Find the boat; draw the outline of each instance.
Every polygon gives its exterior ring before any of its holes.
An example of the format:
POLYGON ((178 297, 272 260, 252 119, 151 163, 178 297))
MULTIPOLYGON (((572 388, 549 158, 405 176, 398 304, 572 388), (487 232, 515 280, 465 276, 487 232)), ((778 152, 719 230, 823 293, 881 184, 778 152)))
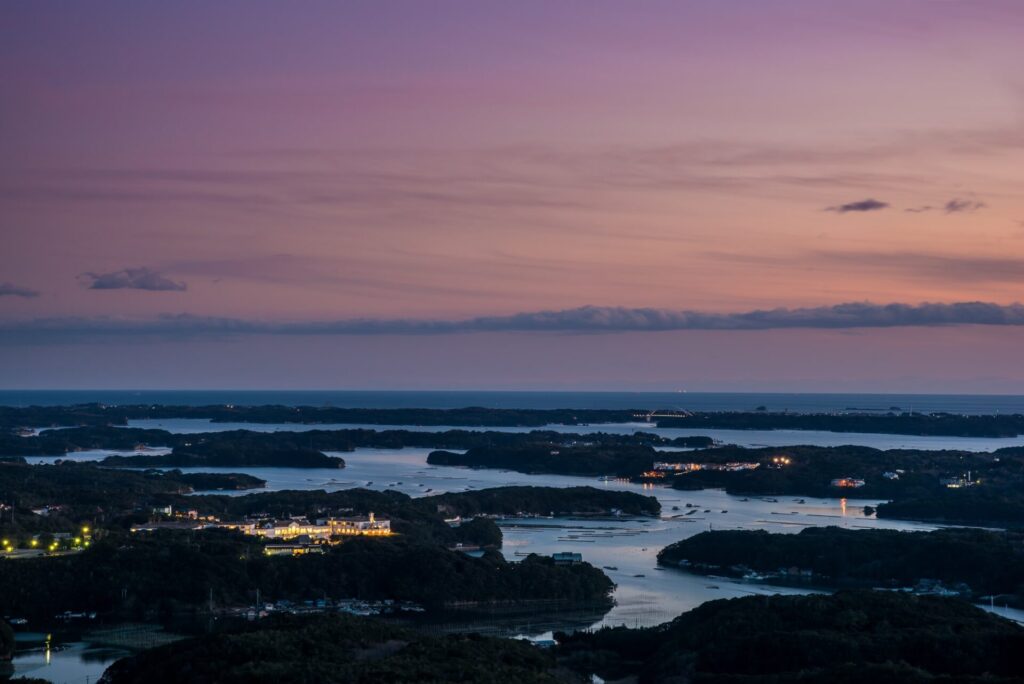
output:
POLYGON ((619 569, 615 566, 603 566, 603 569, 616 571, 619 569))
POLYGON ((646 576, 643 574, 636 574, 632 576, 635 578, 643 578, 646 576))

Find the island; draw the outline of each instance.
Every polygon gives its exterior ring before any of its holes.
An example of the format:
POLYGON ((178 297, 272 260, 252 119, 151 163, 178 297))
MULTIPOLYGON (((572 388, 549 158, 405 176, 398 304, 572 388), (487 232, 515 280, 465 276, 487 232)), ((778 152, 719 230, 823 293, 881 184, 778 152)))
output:
MULTIPOLYGON (((5 502, 16 491, 17 504, 0 517, 0 587, 0 615, 18 615, 45 629, 61 614, 97 614, 101 619, 154 620, 232 610, 251 604, 257 594, 269 601, 343 600, 404 601, 434 612, 445 610, 536 610, 562 606, 607 611, 613 584, 604 573, 586 562, 560 563, 551 557, 531 556, 509 563, 496 549, 503 541, 493 516, 547 514, 563 490, 544 488, 483 490, 415 499, 399 492, 366 490, 265 492, 238 496, 193 492, 192 477, 177 472, 112 470, 93 463, 65 462, 53 465, 0 464, 0 494, 5 502)), ((656 510, 656 502, 640 495, 582 488, 567 499, 575 511, 610 515, 621 510, 656 510)))
POLYGON ((57 455, 84 450, 142 451, 144 456, 147 448, 170 448, 178 454, 199 454, 221 458, 237 458, 236 452, 252 452, 325 451, 350 452, 358 448, 400 449, 404 447, 450 449, 468 449, 480 447, 520 447, 540 445, 599 445, 603 447, 628 447, 637 446, 683 448, 709 447, 714 443, 707 437, 668 438, 645 432, 629 434, 603 433, 578 434, 539 429, 528 433, 516 432, 459 430, 431 431, 352 429, 265 432, 238 430, 185 434, 173 433, 165 430, 106 426, 90 426, 43 430, 37 434, 21 435, 0 430, 0 455, 17 457, 57 455))
POLYGON ((439 635, 369 618, 340 615, 309 617, 277 615, 217 633, 157 647, 114 663, 103 677, 106 684, 159 684, 184 681, 294 683, 314 681, 327 684, 358 681, 502 682, 540 684, 588 681, 697 682, 704 684, 858 684, 863 682, 1011 684, 1024 669, 1024 628, 958 600, 866 591, 843 591, 833 595, 757 596, 708 602, 666 624, 644 629, 623 627, 555 634, 556 644, 544 650, 522 640, 458 634, 439 635))
POLYGON ((1004 605, 1024 606, 1024 532, 955 528, 924 532, 912 532, 878 529, 846 529, 835 527, 811 527, 794 534, 772 533, 762 530, 727 530, 703 532, 665 547, 658 554, 658 564, 697 573, 741 577, 760 582, 834 588, 851 587, 885 588, 911 592, 956 595, 974 601, 989 600, 1004 605))
POLYGON ((557 634, 559 665, 588 676, 596 674, 606 681, 697 682, 704 684, 860 684, 864 682, 1006 684, 1018 680, 1024 669, 1024 628, 957 599, 852 589, 829 595, 759 596, 709 601, 665 624, 646 629, 607 628, 591 633, 557 634))
POLYGON ((275 684, 314 682, 325 684, 357 682, 500 682, 512 684, 556 684, 562 680, 554 676, 555 662, 553 653, 536 648, 526 641, 471 635, 438 636, 347 614, 309 619, 280 616, 235 631, 196 638, 159 647, 116 662, 104 674, 104 684, 178 684, 182 682, 262 683, 275 684))
POLYGON ((758 430, 808 430, 838 432, 998 438, 1014 437, 1024 434, 1024 415, 1016 414, 992 415, 964 415, 938 412, 925 414, 912 412, 894 411, 882 415, 854 410, 841 413, 742 412, 687 412, 682 415, 656 418, 659 428, 758 430))
POLYGON ((0 431, 29 428, 126 425, 133 420, 199 419, 218 423, 451 426, 475 428, 498 427, 541 427, 549 425, 583 425, 648 423, 664 428, 774 430, 778 429, 945 436, 1010 437, 1024 434, 1024 414, 964 415, 945 412, 920 413, 896 408, 883 413, 852 408, 840 412, 802 413, 759 410, 722 412, 688 411, 658 407, 639 407, 628 409, 528 409, 469 407, 446 409, 408 408, 357 408, 271 405, 257 406, 218 405, 196 406, 172 405, 105 405, 94 403, 70 406, 0 407, 0 431))

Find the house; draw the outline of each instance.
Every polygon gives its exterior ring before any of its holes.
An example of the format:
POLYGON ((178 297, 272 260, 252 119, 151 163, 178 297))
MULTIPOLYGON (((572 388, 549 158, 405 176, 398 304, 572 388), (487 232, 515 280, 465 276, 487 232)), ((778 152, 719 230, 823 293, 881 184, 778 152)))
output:
POLYGON ((970 471, 968 473, 953 477, 949 477, 940 479, 940 483, 947 488, 961 488, 973 486, 979 484, 979 481, 972 479, 970 471))
POLYGON ((264 550, 264 554, 270 556, 285 555, 298 556, 312 553, 323 554, 323 545, 316 543, 306 535, 301 535, 290 542, 270 544, 265 545, 264 550))
POLYGON ((583 562, 582 554, 575 552, 557 552, 552 555, 555 565, 575 565, 583 562))
POLYGON ((831 480, 830 486, 836 488, 859 488, 865 486, 865 480, 856 478, 844 477, 831 480))

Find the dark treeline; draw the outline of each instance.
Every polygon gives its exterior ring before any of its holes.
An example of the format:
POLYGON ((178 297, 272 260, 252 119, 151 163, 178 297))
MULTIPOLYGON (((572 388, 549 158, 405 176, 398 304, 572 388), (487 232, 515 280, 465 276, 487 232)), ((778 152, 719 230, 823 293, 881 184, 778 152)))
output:
POLYGON ((477 407, 449 409, 403 408, 381 409, 267 405, 263 406, 231 406, 219 405, 197 406, 131 405, 107 406, 96 403, 75 406, 0 407, 0 428, 125 425, 131 420, 187 418, 226 422, 321 424, 454 426, 469 427, 540 427, 546 425, 572 425, 596 423, 623 423, 636 421, 634 414, 645 412, 637 410, 543 409, 500 409, 477 407))
MULTIPOLYGON (((219 494, 187 495, 191 487, 179 472, 141 472, 104 469, 93 464, 67 462, 56 465, 0 465, 0 491, 17 497, 14 511, 0 518, 0 534, 23 547, 28 535, 91 528, 92 546, 68 555, 0 560, 0 615, 18 615, 42 623, 65 611, 95 611, 118 619, 151 619, 206 608, 212 590, 217 605, 246 605, 259 589, 267 600, 331 598, 405 599, 436 609, 454 602, 511 603, 546 601, 606 604, 612 584, 603 573, 589 565, 555 566, 550 559, 533 558, 527 563, 509 564, 493 550, 479 560, 447 549, 458 544, 487 547, 501 546, 501 532, 492 519, 478 518, 453 528, 444 521, 448 507, 480 514, 506 514, 506 502, 520 496, 522 513, 547 513, 561 490, 517 488, 514 498, 500 489, 415 499, 399 492, 358 489, 338 491, 283 491, 234 496, 219 494), (262 539, 222 529, 128 532, 130 525, 148 520, 155 506, 167 506, 225 520, 295 516, 318 517, 376 514, 390 520, 394 536, 387 538, 353 538, 317 554, 296 557, 266 557, 262 539), (33 514, 31 506, 44 502, 52 507, 47 515, 33 514)), ((595 490, 574 492, 574 507, 597 511, 648 503, 644 496, 595 490)))
POLYGON ((256 517, 284 518, 290 516, 323 517, 373 512, 391 518, 393 530, 419 540, 448 545, 456 543, 493 544, 497 529, 455 528, 444 523, 444 517, 483 515, 549 515, 552 511, 609 514, 616 509, 626 512, 657 512, 657 500, 637 494, 590 488, 506 487, 414 498, 400 492, 353 489, 332 492, 291 490, 232 496, 191 492, 209 487, 229 489, 237 485, 263 483, 247 475, 211 473, 183 474, 177 471, 110 470, 92 463, 65 462, 53 465, 0 464, 0 502, 14 507, 0 515, 0 532, 17 539, 27 534, 76 530, 86 523, 113 532, 150 519, 153 508, 171 505, 175 510, 196 510, 199 514, 229 520, 256 517), (43 517, 32 510, 47 506, 53 508, 43 517), (482 536, 466 537, 474 529, 482 536))
POLYGON ((456 604, 517 604, 541 601, 571 604, 609 604, 612 582, 599 570, 587 564, 558 566, 549 558, 531 556, 518 563, 507 563, 498 551, 487 551, 480 559, 407 538, 353 538, 320 553, 294 557, 266 556, 258 539, 227 530, 164 531, 100 540, 82 552, 58 557, 0 560, 0 614, 22 616, 42 626, 64 611, 95 611, 111 619, 152 620, 207 610, 211 593, 216 606, 252 606, 258 589, 263 601, 356 598, 371 600, 395 599, 416 602, 430 609, 441 609, 456 604))
MULTIPOLYGON (((583 434, 537 431, 527 433, 457 430, 441 432, 420 432, 404 430, 374 430, 364 429, 258 432, 243 430, 189 434, 176 434, 164 430, 94 426, 45 430, 34 436, 21 436, 0 430, 0 455, 19 456, 56 455, 87 449, 132 450, 140 446, 170 447, 175 458, 216 458, 229 468, 245 458, 263 465, 294 465, 286 462, 288 452, 296 452, 352 451, 357 448, 400 448, 404 447, 464 449, 497 446, 596 444, 619 447, 643 445, 686 447, 707 447, 713 442, 707 437, 665 438, 648 433, 625 435, 603 433, 583 434)), ((141 461, 125 461, 120 457, 110 465, 145 464, 141 461)), ((199 465, 215 465, 208 462, 199 465)), ((186 463, 170 463, 182 466, 186 463)))
MULTIPOLYGON (((637 416, 649 414, 649 409, 503 409, 476 407, 449 409, 400 408, 382 409, 266 405, 262 406, 183 406, 137 405, 105 406, 97 403, 77 406, 0 407, 0 428, 126 425, 129 420, 190 418, 223 422, 449 426, 464 427, 539 427, 557 424, 568 425, 636 422, 637 416)), ((656 418, 659 427, 742 429, 793 429, 955 436, 1009 437, 1024 434, 1024 414, 971 416, 945 413, 925 414, 895 410, 884 415, 851 411, 844 413, 811 414, 768 412, 699 412, 684 416, 656 418)))
POLYGON ((960 415, 944 413, 927 414, 903 412, 894 412, 883 415, 858 413, 824 414, 810 414, 759 412, 701 412, 681 417, 658 418, 658 426, 665 428, 774 430, 778 429, 865 433, 978 437, 1013 437, 1024 433, 1024 415, 1017 414, 1001 415, 960 415))
POLYGON ((684 567, 693 572, 738 575, 750 571, 770 573, 793 567, 814 572, 810 581, 819 586, 909 587, 924 579, 937 580, 949 588, 962 584, 967 586, 966 594, 975 598, 990 595, 1005 595, 1004 599, 1019 604, 1024 601, 1024 533, 955 528, 926 532, 909 532, 875 529, 848 530, 835 527, 814 527, 792 534, 739 530, 705 532, 667 546, 658 553, 659 564, 684 567))
POLYGON ((682 490, 721 488, 734 495, 776 495, 873 498, 892 501, 878 507, 880 517, 1008 526, 1024 524, 1024 448, 1008 447, 990 453, 920 450, 882 450, 858 446, 821 447, 809 446, 754 448, 727 446, 678 453, 658 451, 648 446, 530 446, 474 448, 462 453, 435 451, 428 456, 428 464, 506 469, 520 472, 591 476, 610 475, 646 480, 655 461, 707 464, 749 463, 757 467, 733 470, 705 468, 689 472, 663 472, 653 479, 682 490), (945 480, 969 477, 973 485, 952 489, 944 485, 945 480), (864 481, 860 487, 835 487, 832 482, 844 478, 864 481))
POLYGON ((0 463, 0 504, 11 507, 0 513, 0 533, 16 538, 28 533, 74 531, 83 523, 101 523, 105 525, 126 526, 133 521, 144 520, 153 507, 172 504, 184 508, 192 508, 202 497, 187 496, 194 491, 261 487, 266 483, 249 475, 232 473, 209 473, 183 474, 179 471, 122 471, 100 468, 94 464, 65 462, 57 465, 30 465, 22 463, 0 463), (47 509, 44 516, 32 511, 47 509))
POLYGON ((678 459, 705 463, 756 462, 760 466, 751 470, 727 471, 703 470, 671 476, 667 480, 674 488, 686 490, 721 488, 735 495, 776 495, 873 498, 892 500, 878 507, 878 516, 883 517, 953 523, 1016 526, 1024 524, 1024 448, 1010 447, 987 453, 958 451, 882 450, 857 446, 825 447, 796 446, 792 447, 749 449, 738 447, 722 447, 689 453, 678 459), (853 478, 865 481, 864 485, 856 488, 832 487, 832 481, 840 478, 853 478), (950 489, 942 481, 969 476, 974 485, 950 489), (788 464, 778 465, 772 459, 782 456, 789 458, 788 464), (898 475, 893 480, 886 473, 898 475))
POLYGON ((989 684, 1018 682, 1024 669, 1024 628, 958 600, 861 590, 825 595, 791 596, 760 596, 707 602, 667 624, 647 629, 615 628, 557 636, 561 643, 556 653, 562 665, 583 673, 596 673, 607 681, 635 677, 641 682, 694 682, 698 684, 855 684, 870 682, 925 684, 982 683, 989 684))
POLYGON ((108 684, 156 684, 185 681, 202 683, 281 682, 489 682, 530 683, 590 681, 595 674, 607 681, 690 682, 697 684, 856 684, 867 682, 926 684, 1007 684, 1018 681, 1024 666, 1024 628, 956 600, 851 590, 833 595, 752 597, 708 602, 664 625, 648 629, 612 628, 592 633, 558 634, 558 647, 544 651, 521 641, 473 636, 431 636, 371 619, 342 616, 311 618, 279 617, 231 631, 163 646, 117 662, 104 677, 108 684))
POLYGON ((555 664, 553 654, 518 640, 483 637, 477 635, 436 637, 388 625, 372 619, 349 616, 333 616, 310 619, 278 618, 247 627, 244 631, 208 636, 163 646, 117 662, 105 673, 105 684, 178 684, 185 681, 195 684, 346 684, 356 682, 500 682, 510 684, 554 684, 562 680, 551 675, 555 664))
POLYGON ((0 663, 6 662, 12 659, 15 647, 15 636, 13 631, 7 623, 2 619, 0 619, 0 663))
POLYGON ((1024 527, 1024 481, 1023 477, 1011 481, 994 479, 973 487, 956 489, 942 488, 936 491, 926 490, 905 493, 891 501, 878 505, 877 516, 884 518, 925 521, 949 524, 979 524, 1004 527, 1024 527))

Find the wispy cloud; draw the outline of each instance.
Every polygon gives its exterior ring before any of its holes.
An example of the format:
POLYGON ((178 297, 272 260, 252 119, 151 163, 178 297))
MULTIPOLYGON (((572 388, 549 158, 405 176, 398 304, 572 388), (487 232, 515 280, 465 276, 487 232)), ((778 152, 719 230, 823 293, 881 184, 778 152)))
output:
POLYGON ((101 290, 120 289, 130 289, 154 291, 184 291, 188 288, 185 282, 171 280, 157 271, 145 267, 141 268, 129 268, 107 273, 96 273, 90 272, 82 274, 81 278, 86 282, 89 289, 101 290))
POLYGON ((972 200, 963 200, 955 198, 948 201, 943 208, 944 212, 948 214, 954 213, 973 212, 986 207, 986 203, 972 200))
POLYGON ((1006 305, 981 302, 907 304, 903 303, 881 304, 855 302, 820 307, 767 309, 736 313, 720 313, 661 309, 588 306, 566 310, 531 312, 502 316, 486 316, 457 320, 435 319, 351 319, 303 322, 275 322, 178 314, 143 320, 104 318, 51 318, 0 324, 0 339, 12 342, 40 339, 68 342, 89 338, 111 336, 140 336, 176 339, 200 336, 229 337, 248 335, 421 335, 502 332, 599 333, 695 330, 839 329, 971 325, 1024 326, 1024 305, 1018 303, 1006 305))
POLYGON ((39 296, 39 292, 35 290, 13 284, 9 282, 0 282, 0 297, 5 296, 10 296, 26 298, 33 298, 39 296))
POLYGON ((824 210, 840 213, 840 214, 852 212, 867 212, 885 209, 891 206, 886 202, 881 201, 871 198, 839 205, 828 207, 824 210))

